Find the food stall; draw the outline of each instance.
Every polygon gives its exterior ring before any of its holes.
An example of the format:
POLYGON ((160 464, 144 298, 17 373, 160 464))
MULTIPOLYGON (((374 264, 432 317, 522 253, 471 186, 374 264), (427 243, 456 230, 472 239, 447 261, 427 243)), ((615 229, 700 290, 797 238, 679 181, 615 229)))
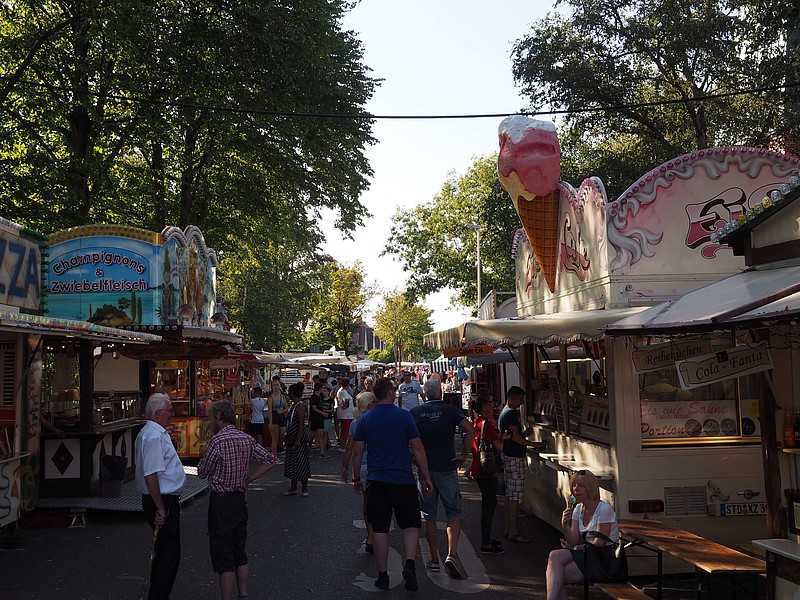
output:
POLYGON ((78 371, 90 373, 94 351, 105 345, 122 345, 146 343, 160 339, 155 335, 129 332, 76 320, 44 317, 44 273, 46 269, 47 237, 9 221, 0 218, 0 312, 0 360, 2 364, 0 383, 0 528, 15 523, 27 512, 35 508, 41 492, 40 475, 50 469, 61 469, 65 472, 75 472, 92 467, 76 459, 80 454, 81 441, 67 441, 64 431, 54 424, 52 415, 46 415, 42 400, 42 391, 53 374, 49 370, 45 374, 48 353, 55 347, 70 348, 74 358, 81 356, 88 358, 75 371, 68 393, 56 395, 64 405, 77 406, 88 391, 84 384, 87 379, 78 377, 78 371), (42 453, 40 443, 43 437, 45 450, 53 449, 52 453, 42 453))
MULTIPOLYGON (((555 178, 554 192, 531 193, 516 168, 501 146, 500 177, 518 209, 525 229, 517 241, 517 318, 468 322, 451 330, 428 334, 425 345, 440 349, 482 345, 519 348, 521 381, 529 396, 523 412, 537 439, 549 441, 547 452, 529 452, 523 506, 558 528, 571 474, 585 468, 600 476, 602 497, 613 504, 619 518, 654 518, 721 542, 748 540, 766 535, 764 498, 766 494, 761 448, 762 423, 759 412, 759 368, 766 368, 767 355, 756 358, 747 335, 698 329, 690 340, 678 340, 669 335, 606 336, 606 327, 623 318, 634 320, 647 309, 744 270, 746 261, 718 239, 717 228, 762 206, 762 199, 788 183, 800 165, 798 158, 763 149, 739 147, 712 148, 677 157, 645 174, 615 201, 607 198, 601 180, 589 177, 577 189, 555 178), (762 366, 735 370, 729 378, 695 381, 687 388, 676 363, 708 360, 710 356, 726 357, 740 365, 758 363, 762 366), (552 206, 534 206, 544 197, 552 206)), ((522 127, 511 135, 522 149, 527 135, 522 127)), ((790 371, 792 364, 773 354, 771 360, 790 371)), ((775 391, 782 398, 791 384, 781 383, 775 391)), ((553 140, 546 136, 548 143, 534 147, 553 149, 553 140)), ((718 300, 706 297, 706 307, 718 300)))
MULTIPOLYGON (((714 241, 729 246, 735 255, 744 257, 747 270, 682 296, 673 301, 610 325, 606 333, 629 340, 646 335, 672 339, 674 348, 690 348, 701 331, 705 340, 721 336, 744 341, 734 348, 710 353, 704 348, 690 356, 665 353, 662 362, 676 372, 682 391, 739 381, 747 376, 756 389, 749 394, 758 404, 757 411, 742 414, 742 428, 759 429, 764 479, 764 493, 743 492, 724 505, 726 514, 747 514, 766 519, 768 537, 753 542, 767 552, 767 598, 787 598, 800 596, 800 466, 796 461, 800 451, 800 403, 797 398, 800 381, 794 375, 800 356, 796 342, 798 335, 797 321, 800 310, 800 250, 798 244, 797 223, 800 216, 800 171, 796 171, 787 181, 739 214, 718 226, 714 241)), ((707 414, 695 418, 695 430, 705 433, 710 428, 726 428, 726 413, 707 414)))
MULTIPOLYGON (((216 296, 216 253, 207 246, 200 230, 192 225, 184 230, 171 226, 159 233, 126 226, 90 225, 64 230, 50 235, 49 310, 52 315, 86 320, 91 323, 117 327, 135 334, 159 335, 159 342, 145 346, 112 348, 100 354, 94 367, 92 406, 82 406, 80 411, 81 433, 125 421, 125 415, 134 414, 141 420, 145 399, 155 391, 170 395, 175 412, 172 434, 181 457, 200 457, 210 434, 205 411, 209 402, 226 397, 225 389, 214 385, 208 374, 208 362, 222 357, 241 344, 241 336, 230 330, 224 307, 216 296)), ((127 427, 120 439, 124 441, 124 450, 129 453, 135 433, 135 427, 127 427)))

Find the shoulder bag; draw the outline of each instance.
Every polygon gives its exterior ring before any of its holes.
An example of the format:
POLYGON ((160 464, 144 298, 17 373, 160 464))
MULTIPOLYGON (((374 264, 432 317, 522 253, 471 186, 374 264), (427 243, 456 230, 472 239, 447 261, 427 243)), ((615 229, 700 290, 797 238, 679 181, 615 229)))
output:
POLYGON ((500 452, 496 449, 492 443, 484 441, 484 433, 485 419, 482 421, 479 442, 479 458, 480 472, 482 476, 488 476, 497 473, 502 467, 502 457, 500 452))
MULTIPOLYGON (((289 434, 288 430, 284 437, 284 443, 287 448, 294 445, 297 440, 299 433, 299 429, 300 425, 298 422, 297 428, 289 434)), ((287 419, 287 423, 288 429, 292 429, 292 421, 296 415, 296 405, 293 405, 290 410, 289 415, 287 419)))
POLYGON ((605 534, 595 531, 586 531, 581 536, 584 542, 584 563, 582 571, 585 579, 590 584, 595 582, 606 581, 624 582, 628 580, 628 569, 627 560, 623 544, 614 542, 605 534), (597 537, 605 540, 606 545, 598 546, 586 541, 587 536, 597 537))

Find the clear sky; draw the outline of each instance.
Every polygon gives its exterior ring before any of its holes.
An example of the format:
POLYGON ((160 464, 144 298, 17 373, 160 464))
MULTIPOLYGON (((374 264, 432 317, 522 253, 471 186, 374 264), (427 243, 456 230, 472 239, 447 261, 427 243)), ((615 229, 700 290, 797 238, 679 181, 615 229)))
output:
MULTIPOLYGON (((527 107, 527 100, 518 94, 512 77, 510 55, 513 44, 529 30, 530 23, 543 17, 552 8, 549 0, 405 0, 396 3, 383 0, 362 0, 344 20, 343 27, 355 31, 365 47, 364 63, 372 69, 372 76, 384 80, 366 107, 374 115, 480 114, 514 112, 527 107)), ((323 249, 341 263, 351 264, 358 259, 365 266, 369 280, 377 282, 383 291, 402 290, 411 273, 406 273, 400 264, 387 257, 378 257, 387 242, 392 218, 398 206, 405 208, 430 203, 452 172, 463 174, 476 157, 496 153, 499 118, 452 120, 377 120, 372 131, 378 143, 366 149, 374 173, 369 190, 360 199, 371 215, 354 233, 354 241, 345 241, 331 229, 323 249)), ((427 298, 423 304, 434 310, 433 319, 437 330, 457 325, 467 319, 468 309, 450 306, 451 291, 444 290, 427 298)), ((476 277, 474 264, 465 267, 465 276, 476 277)))

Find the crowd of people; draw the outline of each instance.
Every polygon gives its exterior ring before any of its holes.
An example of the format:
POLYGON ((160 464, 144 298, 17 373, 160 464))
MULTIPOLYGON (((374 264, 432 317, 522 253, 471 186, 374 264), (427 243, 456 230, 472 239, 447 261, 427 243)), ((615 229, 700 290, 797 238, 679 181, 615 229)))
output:
MULTIPOLYGON (((421 528, 431 556, 424 567, 434 573, 443 567, 449 578, 462 579, 469 577, 457 553, 463 511, 458 469, 472 457, 464 474, 478 485, 481 496, 481 553, 493 556, 505 552, 501 542, 492 538, 494 514, 498 503, 498 478, 505 479, 504 539, 523 544, 532 541, 517 529, 517 508, 523 496, 527 446, 543 449, 542 442, 532 442, 519 414, 526 392, 516 385, 508 389, 501 411, 486 391, 481 390, 466 416, 459 406, 443 402, 443 377, 432 374, 421 383, 409 370, 394 379, 369 375, 359 377, 354 388, 348 375, 333 379, 317 375, 310 381, 293 383, 285 392, 277 375, 271 382, 271 391, 265 398, 260 387, 252 388, 251 416, 246 433, 238 429, 231 402, 217 401, 209 407, 212 437, 198 466, 198 474, 209 480, 208 530, 212 567, 219 576, 222 598, 247 597, 249 571, 246 550, 248 484, 281 463, 290 487, 282 495, 308 497, 313 447, 324 460, 334 444, 343 455, 341 478, 363 497, 363 512, 367 530, 364 551, 374 554, 378 575, 374 585, 383 591, 390 588, 387 566, 392 516, 402 533, 404 561, 402 575, 407 591, 417 591, 416 556, 421 528), (440 504, 446 517, 446 553, 439 551, 437 517, 440 504), (483 460, 486 455, 500 453, 502 465, 483 460), (456 449, 457 430, 461 430, 463 443, 460 453, 456 449), (312 396, 305 402, 306 383, 311 384, 312 396)), ((180 561, 180 493, 185 481, 184 471, 167 430, 173 412, 168 395, 154 394, 146 404, 147 423, 136 439, 136 481, 146 518, 154 532, 154 555, 148 599, 169 598, 180 561)), ((581 472, 572 478, 571 490, 576 500, 563 513, 563 547, 552 552, 547 566, 548 598, 566 598, 564 584, 582 580, 584 533, 598 531, 614 543, 619 539, 613 509, 599 500, 599 487, 592 473, 581 472)), ((601 545, 605 537, 595 536, 586 543, 601 545)))

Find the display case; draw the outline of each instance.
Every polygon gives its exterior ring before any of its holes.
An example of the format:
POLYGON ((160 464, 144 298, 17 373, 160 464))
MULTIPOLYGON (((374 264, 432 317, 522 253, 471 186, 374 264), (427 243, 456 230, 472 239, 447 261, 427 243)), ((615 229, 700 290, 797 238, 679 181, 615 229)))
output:
POLYGON ((189 365, 189 361, 171 360, 161 360, 154 363, 154 383, 156 392, 166 394, 170 397, 176 417, 190 416, 189 365))
POLYGON ((113 391, 103 392, 96 392, 94 395, 94 403, 93 424, 96 426, 102 425, 126 419, 143 418, 144 414, 143 402, 138 390, 118 392, 113 391))

